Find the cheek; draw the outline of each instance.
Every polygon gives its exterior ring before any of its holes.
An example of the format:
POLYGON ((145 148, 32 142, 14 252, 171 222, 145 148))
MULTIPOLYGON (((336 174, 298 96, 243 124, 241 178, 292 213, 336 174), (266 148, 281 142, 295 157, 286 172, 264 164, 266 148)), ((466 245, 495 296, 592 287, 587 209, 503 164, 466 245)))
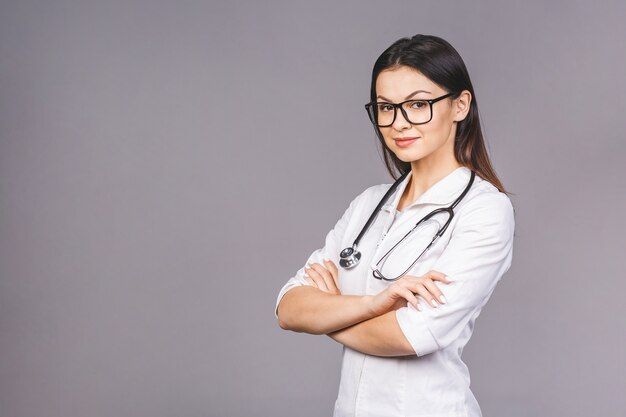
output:
POLYGON ((429 124, 429 128, 434 131, 439 132, 443 132, 448 130, 448 126, 452 125, 452 117, 451 113, 449 109, 445 109, 440 111, 433 114, 433 118, 429 124))
POLYGON ((381 130, 381 133, 385 143, 386 143, 387 147, 389 147, 393 146, 394 142, 393 140, 390 132, 386 132, 383 130, 381 130))
POLYGON ((433 117, 433 119, 422 127, 422 132, 427 141, 437 143, 439 143, 446 140, 449 134, 452 124, 446 117, 449 117, 448 113, 443 113, 437 116, 441 117, 433 117))

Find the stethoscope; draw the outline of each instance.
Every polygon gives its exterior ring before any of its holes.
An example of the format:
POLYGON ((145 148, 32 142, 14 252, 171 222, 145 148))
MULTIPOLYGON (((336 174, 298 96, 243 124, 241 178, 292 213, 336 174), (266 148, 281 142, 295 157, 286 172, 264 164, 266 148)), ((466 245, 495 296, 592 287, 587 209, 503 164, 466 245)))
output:
MULTIPOLYGON (((383 256, 376 264, 377 268, 373 272, 373 276, 378 279, 386 281, 394 281, 404 276, 444 233, 451 222, 454 215, 454 207, 460 202, 470 189, 474 181, 475 173, 472 169, 470 179, 465 189, 455 201, 450 206, 433 210, 416 223, 414 227, 383 256), (449 217, 443 226, 441 226, 429 244, 408 268, 401 274, 394 278, 386 278, 380 271, 382 264, 394 249, 416 229, 421 224, 436 215, 444 211, 449 217)), ((412 170, 409 169, 394 183, 382 198, 372 213, 357 237, 351 247, 347 247, 340 252, 340 259, 339 264, 345 269, 351 269, 360 263, 361 255, 357 248, 360 241, 363 236, 367 231, 385 203, 394 192, 399 184, 400 184, 412 170)))

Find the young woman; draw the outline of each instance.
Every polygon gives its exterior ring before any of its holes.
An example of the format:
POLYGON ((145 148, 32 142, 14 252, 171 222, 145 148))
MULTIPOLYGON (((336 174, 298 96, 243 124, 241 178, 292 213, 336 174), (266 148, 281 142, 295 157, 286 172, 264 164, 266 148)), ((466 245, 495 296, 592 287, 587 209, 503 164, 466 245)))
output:
POLYGON ((382 53, 374 65, 371 84, 371 101, 365 106, 381 145, 387 168, 396 182, 369 187, 353 199, 346 211, 326 237, 324 247, 312 252, 306 264, 283 287, 278 294, 275 313, 281 328, 314 334, 326 334, 344 346, 339 391, 334 408, 334 417, 370 416, 479 417, 482 411, 470 389, 470 375, 460 356, 472 333, 475 321, 498 282, 511 265, 515 222, 513 206, 491 165, 481 130, 476 96, 463 60, 449 43, 437 36, 418 35, 398 40, 382 53))

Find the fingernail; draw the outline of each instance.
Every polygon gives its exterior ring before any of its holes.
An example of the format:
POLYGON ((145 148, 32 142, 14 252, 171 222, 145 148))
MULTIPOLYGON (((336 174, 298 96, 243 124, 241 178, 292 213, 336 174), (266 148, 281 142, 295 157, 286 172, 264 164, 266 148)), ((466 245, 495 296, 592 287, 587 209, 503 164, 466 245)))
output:
POLYGON ((431 301, 431 302, 434 308, 437 308, 437 305, 434 299, 432 300, 431 301))
POLYGON ((306 273, 305 272, 304 277, 308 277, 310 276, 306 273))
POLYGON ((422 309, 419 303, 419 301, 416 305, 417 310, 422 311, 422 309))
POLYGON ((447 302, 444 296, 442 295, 440 298, 443 303, 446 303, 447 302))
POLYGON ((325 262, 329 262, 331 261, 327 258, 323 258, 325 262))

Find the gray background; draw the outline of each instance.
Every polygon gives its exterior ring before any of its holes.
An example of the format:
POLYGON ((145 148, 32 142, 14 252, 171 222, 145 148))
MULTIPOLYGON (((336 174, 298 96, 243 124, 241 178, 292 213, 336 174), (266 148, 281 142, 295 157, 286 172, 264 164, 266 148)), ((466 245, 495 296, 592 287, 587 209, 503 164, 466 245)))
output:
POLYGON ((368 99, 371 68, 378 55, 397 38, 421 33, 438 35, 451 42, 464 58, 474 84, 490 153, 500 178, 513 195, 517 224, 513 264, 484 310, 464 354, 472 376, 472 387, 486 416, 625 416, 626 382, 624 283, 624 127, 626 8, 623 2, 421 1, 150 2, 133 0, 90 2, 50 1, 2 1, 0 16, 0 415, 9 417, 126 416, 330 416, 338 385, 341 347, 328 337, 282 331, 272 313, 278 290, 305 261, 355 196, 370 185, 393 182, 385 170, 363 106, 368 99))

